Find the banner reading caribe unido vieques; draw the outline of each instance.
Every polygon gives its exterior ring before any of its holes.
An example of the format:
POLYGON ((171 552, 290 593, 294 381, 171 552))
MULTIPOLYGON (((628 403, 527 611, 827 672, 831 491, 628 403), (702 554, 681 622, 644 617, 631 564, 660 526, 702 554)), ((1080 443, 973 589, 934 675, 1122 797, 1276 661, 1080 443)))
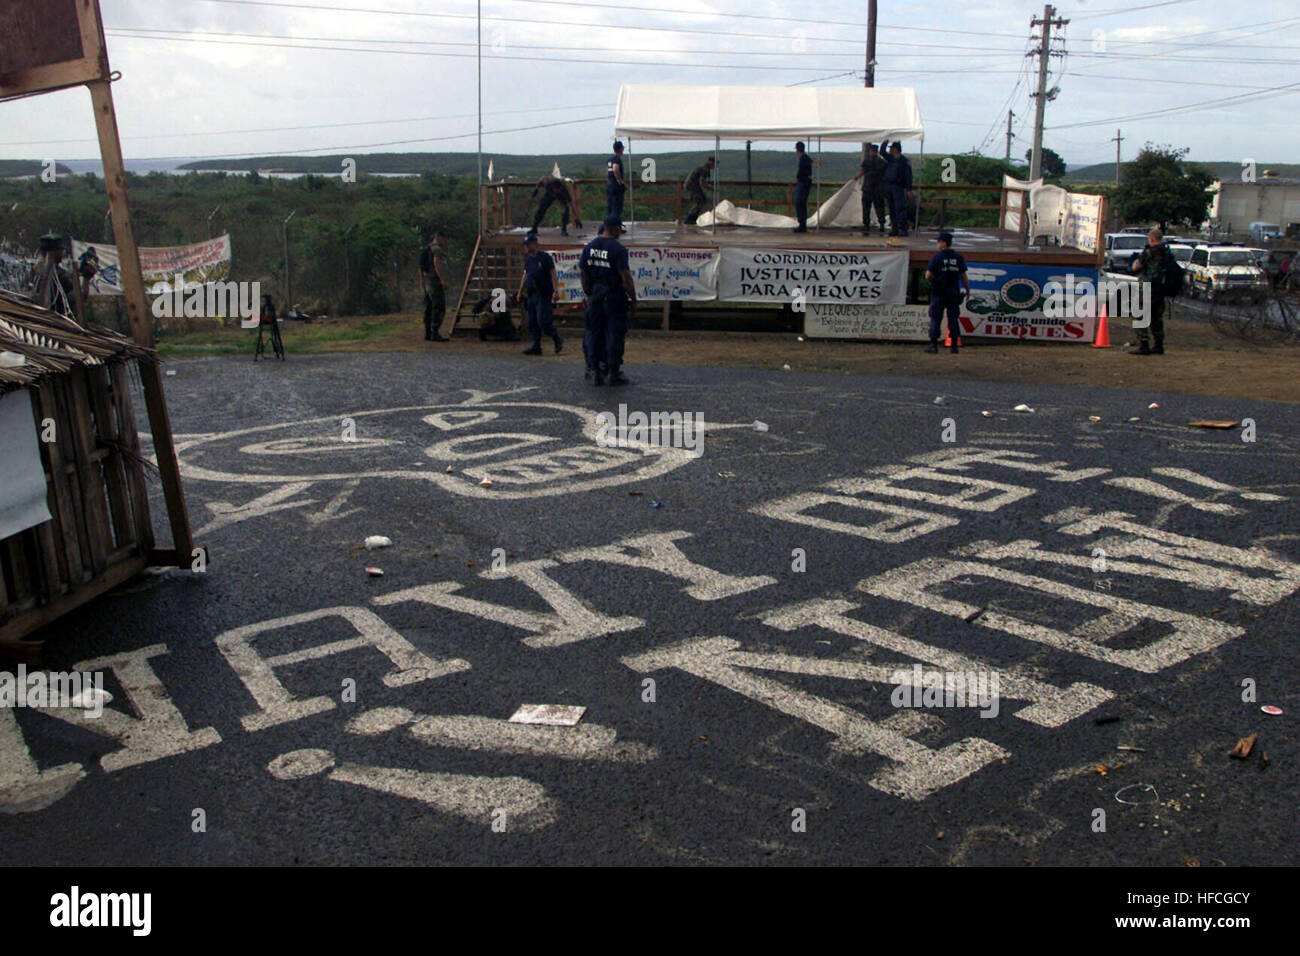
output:
MULTIPOLYGON (((229 234, 189 245, 167 247, 140 247, 139 252, 146 290, 162 284, 174 289, 176 275, 182 275, 185 287, 228 279, 231 267, 231 244, 229 234)), ((116 245, 72 239, 73 259, 79 264, 84 254, 93 249, 99 270, 90 283, 90 295, 121 295, 119 257, 116 245)))

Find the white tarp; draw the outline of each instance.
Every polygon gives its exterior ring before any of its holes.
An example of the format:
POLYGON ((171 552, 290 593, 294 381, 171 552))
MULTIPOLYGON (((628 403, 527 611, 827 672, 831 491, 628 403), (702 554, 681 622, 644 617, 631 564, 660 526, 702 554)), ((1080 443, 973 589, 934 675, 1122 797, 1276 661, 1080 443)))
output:
POLYGON ((870 142, 923 139, 923 127, 915 91, 907 88, 693 86, 630 84, 620 88, 615 125, 615 136, 660 139, 697 139, 795 140, 819 138, 831 142, 870 142))
MULTIPOLYGON (((861 205, 861 183, 857 180, 850 180, 827 199, 808 218, 809 229, 819 225, 844 228, 859 228, 863 225, 861 205)), ((797 224, 797 219, 788 216, 752 210, 737 206, 728 200, 722 200, 715 209, 718 224, 767 228, 794 228, 797 224)), ((714 213, 704 213, 698 219, 696 224, 701 227, 712 227, 714 213)))
POLYGON ((41 460, 31 395, 26 388, 0 395, 0 447, 5 451, 0 457, 0 540, 52 519, 47 504, 46 478, 41 460))

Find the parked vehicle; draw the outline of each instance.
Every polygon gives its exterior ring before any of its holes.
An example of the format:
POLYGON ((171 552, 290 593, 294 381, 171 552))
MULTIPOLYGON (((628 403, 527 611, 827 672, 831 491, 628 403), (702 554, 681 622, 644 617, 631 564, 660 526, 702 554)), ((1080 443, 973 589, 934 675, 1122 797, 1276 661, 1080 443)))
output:
POLYGON ((1258 257, 1259 250, 1233 245, 1212 245, 1193 248, 1186 270, 1186 284, 1190 296, 1211 299, 1223 297, 1243 297, 1257 300, 1263 298, 1269 288, 1269 281, 1258 257))
POLYGON ((1108 270, 1129 273, 1132 262, 1147 244, 1145 232, 1108 233, 1105 237, 1105 247, 1104 268, 1108 270))
POLYGON ((1179 240, 1172 240, 1167 243, 1171 252, 1178 264, 1186 270, 1194 250, 1193 244, 1183 242, 1179 240))
POLYGON ((1259 242, 1273 242, 1283 238, 1282 230, 1278 224, 1257 221, 1249 224, 1249 235, 1252 241, 1259 242))

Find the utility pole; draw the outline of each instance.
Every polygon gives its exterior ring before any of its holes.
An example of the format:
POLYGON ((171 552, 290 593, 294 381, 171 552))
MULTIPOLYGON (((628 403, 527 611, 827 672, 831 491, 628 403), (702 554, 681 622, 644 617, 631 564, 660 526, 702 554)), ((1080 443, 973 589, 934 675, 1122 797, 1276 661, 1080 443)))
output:
MULTIPOLYGON (((874 88, 874 72, 876 61, 877 0, 869 0, 867 15, 867 32, 866 55, 864 74, 864 88, 874 88)), ((868 150, 868 144, 863 143, 862 155, 865 160, 868 150)))
POLYGON ((1008 110, 1006 137, 1006 148, 1005 159, 1007 163, 1010 163, 1013 137, 1013 130, 1012 125, 1014 114, 1013 110, 1008 110))
POLYGON ((877 0, 869 0, 868 6, 866 60, 864 75, 864 87, 869 88, 874 87, 874 70, 876 61, 877 0))
POLYGON ((478 235, 482 237, 484 230, 482 143, 483 124, 482 119, 482 14, 482 1, 478 0, 477 7, 477 110, 478 114, 477 157, 477 177, 476 202, 478 214, 478 235))
POLYGON ((288 224, 297 212, 295 208, 282 223, 282 234, 285 275, 284 283, 285 287, 285 295, 284 308, 286 312, 292 308, 291 291, 291 278, 288 239, 288 224))
POLYGON ((1037 91, 1034 95, 1036 108, 1034 133, 1029 178, 1033 181, 1041 176, 1041 168, 1044 114, 1047 101, 1054 98, 1060 89, 1047 90, 1047 80, 1049 57, 1053 55, 1051 50, 1052 28, 1068 25, 1069 20, 1057 18, 1055 8, 1049 4, 1044 6, 1043 18, 1031 21, 1031 27, 1042 27, 1040 46, 1036 53, 1039 58, 1039 65, 1037 91))
POLYGON ((1117 133, 1113 140, 1116 144, 1116 156, 1115 179, 1115 183, 1118 187, 1120 183, 1121 155, 1121 145, 1123 138, 1121 134, 1121 130, 1117 129, 1117 133))

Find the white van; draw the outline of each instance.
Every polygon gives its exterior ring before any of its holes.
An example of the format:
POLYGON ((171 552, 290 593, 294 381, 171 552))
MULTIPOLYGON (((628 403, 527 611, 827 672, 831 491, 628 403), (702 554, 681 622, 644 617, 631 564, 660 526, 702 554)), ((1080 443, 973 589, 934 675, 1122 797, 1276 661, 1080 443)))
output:
POLYGON ((1256 242, 1267 242, 1280 240, 1283 236, 1282 230, 1278 224, 1263 222, 1252 222, 1249 226, 1249 234, 1251 239, 1256 242))
POLYGON ((1105 234, 1105 248, 1104 269, 1126 273, 1131 272, 1131 261, 1147 246, 1147 235, 1143 232, 1126 232, 1105 234))

